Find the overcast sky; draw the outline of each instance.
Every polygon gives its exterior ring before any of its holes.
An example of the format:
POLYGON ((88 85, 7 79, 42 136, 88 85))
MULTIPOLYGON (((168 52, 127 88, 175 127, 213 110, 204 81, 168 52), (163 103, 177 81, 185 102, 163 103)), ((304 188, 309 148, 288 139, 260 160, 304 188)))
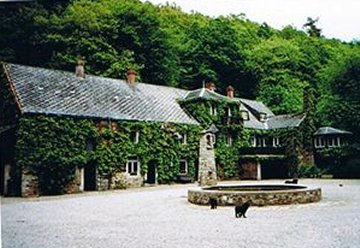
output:
POLYGON ((322 29, 322 34, 328 38, 337 38, 345 41, 360 40, 360 0, 167 0, 149 0, 155 4, 159 4, 168 2, 171 3, 175 2, 177 6, 180 6, 183 11, 188 12, 193 10, 209 16, 214 16, 245 13, 247 18, 253 21, 260 23, 266 22, 270 26, 280 29, 287 25, 292 25, 301 30, 308 17, 319 18, 317 26, 322 29))

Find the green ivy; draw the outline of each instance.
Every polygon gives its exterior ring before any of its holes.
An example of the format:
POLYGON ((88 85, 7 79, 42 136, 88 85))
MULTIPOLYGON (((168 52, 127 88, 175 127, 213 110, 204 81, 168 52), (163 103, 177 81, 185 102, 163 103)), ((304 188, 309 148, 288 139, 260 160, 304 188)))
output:
POLYGON ((63 193, 65 186, 75 177, 75 169, 83 167, 91 161, 95 163, 100 176, 110 176, 116 173, 125 171, 126 161, 131 157, 137 157, 141 163, 141 174, 146 175, 149 161, 155 160, 157 165, 158 183, 167 183, 174 182, 179 175, 179 161, 185 158, 188 162, 188 175, 195 178, 195 167, 198 157, 199 127, 192 125, 184 125, 147 122, 132 122, 122 121, 116 122, 118 128, 113 130, 110 126, 98 131, 94 121, 74 118, 37 115, 29 115, 20 119, 19 128, 17 133, 16 154, 16 163, 19 171, 26 169, 38 177, 41 194, 52 194, 63 193), (187 143, 183 144, 174 138, 174 132, 181 134, 187 133, 187 143), (136 130, 140 132, 139 142, 135 145, 131 139, 131 133, 136 130), (94 149, 86 149, 90 140, 94 149))
POLYGON ((74 178, 75 168, 85 166, 90 157, 91 153, 86 151, 86 141, 90 138, 96 138, 96 131, 91 121, 61 117, 53 117, 32 115, 21 118, 19 122, 19 128, 17 134, 16 153, 15 158, 19 171, 25 169, 38 176, 40 189, 43 194, 50 194, 63 193, 64 188, 67 183, 74 178))

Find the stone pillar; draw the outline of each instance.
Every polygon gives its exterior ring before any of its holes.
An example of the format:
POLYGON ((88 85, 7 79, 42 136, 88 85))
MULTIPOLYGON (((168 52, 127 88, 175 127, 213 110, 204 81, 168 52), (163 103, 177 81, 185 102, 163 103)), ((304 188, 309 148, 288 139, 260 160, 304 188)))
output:
POLYGON ((80 168, 78 169, 79 171, 80 176, 79 180, 80 178, 79 190, 80 192, 84 191, 85 178, 83 177, 85 176, 84 173, 84 168, 80 168))
POLYGON ((208 129, 202 132, 203 135, 200 140, 199 157, 199 175, 198 175, 200 186, 212 186, 217 184, 217 177, 215 159, 215 153, 214 149, 215 137, 214 133, 218 131, 214 125, 208 129))

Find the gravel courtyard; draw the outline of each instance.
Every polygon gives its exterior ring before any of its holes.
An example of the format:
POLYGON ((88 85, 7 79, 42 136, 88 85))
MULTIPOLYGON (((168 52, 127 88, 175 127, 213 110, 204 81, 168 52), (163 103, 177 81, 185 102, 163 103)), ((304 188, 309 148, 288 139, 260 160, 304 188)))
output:
MULTIPOLYGON (((31 199, 1 198, 1 229, 2 247, 7 248, 27 247, 32 248, 50 247, 85 248, 129 247, 170 248, 176 247, 235 248, 307 247, 312 248, 321 247, 331 248, 360 247, 360 180, 301 180, 299 183, 321 187, 323 198, 321 202, 301 205, 258 207, 250 207, 247 213, 248 218, 235 219, 233 207, 220 207, 213 211, 207 206, 193 205, 187 202, 187 189, 196 185, 183 185, 161 186, 121 191, 97 192, 51 197, 43 197, 31 199)), ((281 182, 272 180, 267 182, 281 182)))

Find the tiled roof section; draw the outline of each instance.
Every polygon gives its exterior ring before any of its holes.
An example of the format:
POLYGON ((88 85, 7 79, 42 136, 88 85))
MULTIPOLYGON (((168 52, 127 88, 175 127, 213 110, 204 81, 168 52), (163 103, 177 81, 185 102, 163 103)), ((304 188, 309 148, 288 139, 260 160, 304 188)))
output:
POLYGON ((178 104, 176 99, 182 99, 187 93, 187 91, 169 87, 138 83, 136 87, 132 88, 123 80, 118 80, 87 75, 84 79, 77 78, 74 74, 70 72, 10 64, 5 64, 6 69, 11 78, 11 82, 15 88, 17 96, 21 104, 24 113, 34 113, 64 115, 122 120, 154 121, 190 124, 198 124, 195 120, 188 116, 178 104))
POLYGON ((349 134, 353 134, 350 132, 346 131, 330 127, 322 127, 318 129, 314 134, 315 135, 338 135, 349 134))
POLYGON ((242 103, 248 108, 255 114, 264 113, 266 113, 268 117, 274 116, 274 113, 267 107, 261 102, 258 101, 241 98, 235 98, 233 99, 238 100, 242 103))
POLYGON ((215 92, 209 90, 205 88, 202 88, 191 91, 189 91, 184 98, 184 100, 190 100, 194 99, 201 98, 208 100, 228 101, 230 102, 234 101, 234 100, 222 95, 215 92))
POLYGON ((277 129, 286 128, 299 127, 302 121, 304 120, 305 116, 304 114, 300 114, 294 115, 288 114, 290 115, 281 115, 270 117, 267 121, 268 129, 277 129))

